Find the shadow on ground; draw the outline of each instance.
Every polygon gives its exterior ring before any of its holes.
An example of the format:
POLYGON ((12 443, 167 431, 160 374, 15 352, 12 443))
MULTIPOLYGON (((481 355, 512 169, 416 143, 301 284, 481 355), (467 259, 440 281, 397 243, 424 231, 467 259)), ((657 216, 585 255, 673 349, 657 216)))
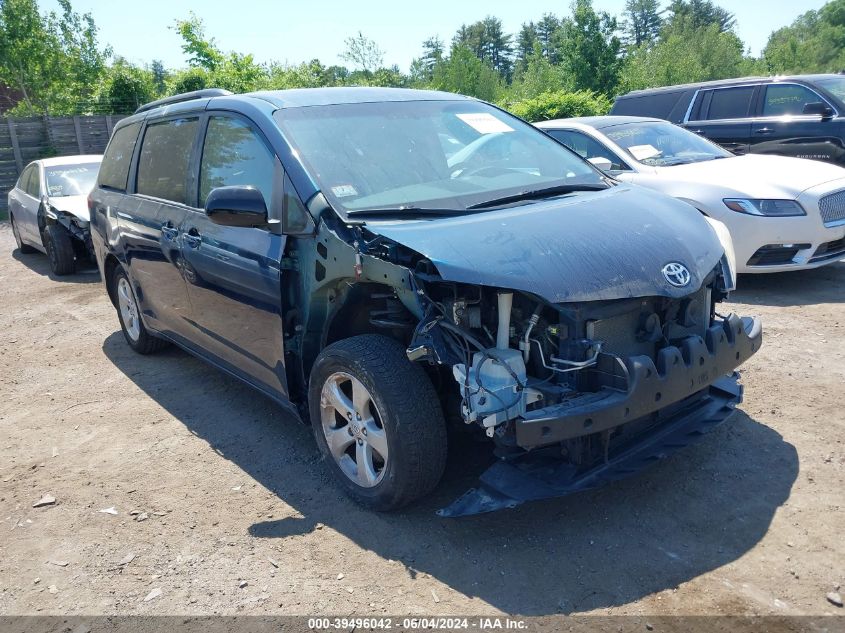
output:
POLYGON ((24 265, 38 274, 60 283, 92 283, 100 281, 100 276, 96 264, 86 261, 79 263, 77 272, 75 274, 63 276, 57 276, 52 273, 47 256, 40 252, 22 254, 17 248, 12 254, 13 259, 24 265))
POLYGON ((754 305, 778 306, 783 307, 827 303, 845 303, 845 260, 822 267, 809 270, 761 274, 745 274, 738 276, 737 291, 731 294, 730 301, 754 305))
POLYGON ((425 572, 465 595, 477 597, 506 612, 526 614, 568 613, 627 604, 649 594, 673 587, 740 558, 764 537, 776 511, 788 498, 799 468, 797 451, 777 433, 740 412, 729 422, 678 455, 635 478, 598 490, 550 501, 527 504, 515 510, 455 520, 439 519, 433 513, 465 490, 491 459, 489 451, 477 444, 452 446, 447 474, 435 494, 410 510, 393 514, 370 513, 347 500, 334 485, 321 462, 309 428, 248 387, 175 348, 153 357, 140 357, 129 350, 119 331, 107 337, 102 349, 115 366, 211 447, 303 516, 244 525, 244 530, 259 538, 274 539, 311 532, 320 522, 386 559, 402 560, 409 575, 425 572))

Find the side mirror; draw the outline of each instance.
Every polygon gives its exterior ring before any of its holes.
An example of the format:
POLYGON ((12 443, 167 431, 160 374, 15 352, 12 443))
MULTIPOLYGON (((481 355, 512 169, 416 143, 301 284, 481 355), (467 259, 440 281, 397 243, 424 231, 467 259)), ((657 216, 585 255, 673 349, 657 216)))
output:
POLYGON ((834 113, 833 108, 822 102, 812 102, 804 105, 802 112, 805 115, 818 115, 825 119, 833 117, 834 113))
POLYGON ((263 194, 256 188, 249 186, 226 186, 215 188, 209 193, 205 206, 205 211, 210 220, 216 224, 235 227, 265 227, 268 223, 268 213, 263 194))
POLYGON ((597 156, 592 158, 588 159, 588 163, 589 162, 599 169, 603 171, 608 171, 612 169, 612 162, 608 159, 604 157, 597 156))

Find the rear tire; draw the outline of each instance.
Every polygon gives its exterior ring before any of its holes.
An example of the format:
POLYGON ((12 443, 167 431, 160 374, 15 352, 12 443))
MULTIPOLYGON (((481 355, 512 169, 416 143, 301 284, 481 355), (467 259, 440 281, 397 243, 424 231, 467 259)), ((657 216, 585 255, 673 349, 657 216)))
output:
POLYGON ((447 456, 447 436, 445 423, 436 392, 423 368, 407 359, 404 346, 392 339, 379 335, 361 335, 337 342, 324 349, 314 363, 309 384, 309 401, 311 422, 319 448, 341 486, 358 503, 371 509, 384 511, 397 509, 431 492, 442 478, 447 456))
POLYGON ((31 246, 24 243, 19 233, 19 231, 13 215, 10 214, 10 221, 14 238, 15 238, 17 249, 21 254, 30 254, 36 252, 37 249, 31 246))
POLYGON ((140 311, 132 284, 123 268, 117 265, 113 273, 113 289, 118 316, 125 339, 131 348, 138 353, 144 355, 155 353, 169 346, 168 342, 151 334, 144 325, 140 315, 140 311))
POLYGON ((76 269, 76 258, 71 236, 64 228, 56 224, 50 224, 44 229, 43 240, 52 272, 57 276, 62 276, 74 273, 76 269))

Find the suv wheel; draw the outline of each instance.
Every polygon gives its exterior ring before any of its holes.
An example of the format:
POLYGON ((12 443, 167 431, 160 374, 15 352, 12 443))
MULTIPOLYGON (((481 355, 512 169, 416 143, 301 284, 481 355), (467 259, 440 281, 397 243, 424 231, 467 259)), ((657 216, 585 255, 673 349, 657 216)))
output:
POLYGON ((58 276, 68 275, 74 273, 76 268, 76 259, 71 236, 62 226, 55 224, 49 224, 44 230, 43 237, 43 241, 49 261, 50 267, 53 273, 58 276))
POLYGON ((113 286, 116 299, 118 316, 125 339, 133 350, 144 355, 154 353, 167 346, 169 342, 154 336, 147 330, 140 317, 140 312, 134 290, 126 273, 122 267, 118 266, 114 271, 113 286))
POLYGON ((33 246, 28 245, 23 242, 13 215, 10 214, 10 221, 12 230, 16 243, 18 251, 23 254, 29 254, 35 252, 36 250, 33 246))
POLYGON ((382 335, 361 335, 334 343, 322 351, 312 369, 309 386, 310 417, 319 448, 340 483, 352 498, 366 507, 378 510, 392 510, 405 505, 429 493, 438 483, 445 467, 447 452, 446 426, 436 393, 428 377, 421 367, 409 361, 401 344, 382 335))

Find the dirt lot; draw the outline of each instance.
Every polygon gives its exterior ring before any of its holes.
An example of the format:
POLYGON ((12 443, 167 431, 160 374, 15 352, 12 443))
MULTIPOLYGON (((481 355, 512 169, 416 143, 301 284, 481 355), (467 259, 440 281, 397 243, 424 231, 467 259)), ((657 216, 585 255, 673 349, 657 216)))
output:
POLYGON ((479 451, 454 451, 446 479, 432 497, 410 511, 391 515, 369 514, 345 499, 328 478, 308 429, 247 387, 175 348, 152 358, 134 355, 125 344, 96 272, 51 280, 45 256, 15 254, 8 224, 0 224, 0 603, 0 614, 217 613, 371 614, 614 613, 641 614, 842 614, 824 596, 845 580, 845 474, 843 390, 845 370, 845 262, 817 271, 741 279, 733 310, 764 316, 765 347, 742 371, 747 400, 732 421, 681 454, 638 477, 601 490, 469 519, 443 521, 433 513, 468 487, 486 459, 479 451), (47 493, 57 500, 53 506, 31 507, 47 493))

